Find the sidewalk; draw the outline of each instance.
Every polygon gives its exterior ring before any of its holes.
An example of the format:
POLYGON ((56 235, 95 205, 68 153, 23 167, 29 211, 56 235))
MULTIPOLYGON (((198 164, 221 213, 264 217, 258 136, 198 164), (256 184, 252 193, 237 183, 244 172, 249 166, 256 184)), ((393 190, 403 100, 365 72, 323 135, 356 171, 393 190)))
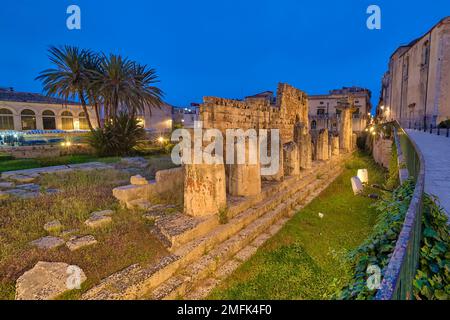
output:
POLYGON ((438 196, 442 207, 443 207, 450 219, 450 138, 446 137, 414 130, 406 129, 408 134, 416 143, 420 149, 425 159, 425 192, 438 196))

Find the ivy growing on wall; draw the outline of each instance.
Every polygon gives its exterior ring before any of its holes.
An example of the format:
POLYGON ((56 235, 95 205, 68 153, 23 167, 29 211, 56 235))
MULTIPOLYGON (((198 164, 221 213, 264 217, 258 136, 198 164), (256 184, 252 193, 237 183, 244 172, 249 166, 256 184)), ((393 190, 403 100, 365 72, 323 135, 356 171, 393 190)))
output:
POLYGON ((450 230, 447 217, 444 211, 437 203, 437 199, 429 195, 425 195, 424 200, 423 225, 423 237, 421 245, 419 269, 418 268, 414 282, 413 281, 415 299, 426 300, 450 300, 450 230))

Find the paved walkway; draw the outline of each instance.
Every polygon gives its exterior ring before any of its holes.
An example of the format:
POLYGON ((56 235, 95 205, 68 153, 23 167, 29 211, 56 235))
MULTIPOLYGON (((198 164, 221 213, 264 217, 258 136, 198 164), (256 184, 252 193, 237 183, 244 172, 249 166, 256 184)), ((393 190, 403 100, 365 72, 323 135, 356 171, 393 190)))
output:
POLYGON ((408 134, 416 143, 420 149, 425 159, 425 192, 438 196, 441 204, 444 207, 450 219, 450 138, 443 136, 439 136, 432 134, 414 130, 406 130, 408 134))

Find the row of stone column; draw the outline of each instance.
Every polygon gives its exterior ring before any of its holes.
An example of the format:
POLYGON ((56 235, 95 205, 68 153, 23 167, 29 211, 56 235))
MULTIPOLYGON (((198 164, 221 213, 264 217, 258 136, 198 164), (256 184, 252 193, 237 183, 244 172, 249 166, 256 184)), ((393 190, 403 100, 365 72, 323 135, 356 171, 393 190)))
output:
MULTIPOLYGON (((227 193, 233 196, 242 196, 246 197, 256 195, 261 192, 261 167, 258 156, 257 164, 185 164, 184 201, 184 213, 193 216, 202 216, 216 213, 226 208, 227 200, 227 193)), ((312 139, 308 129, 300 124, 294 128, 294 140, 287 143, 280 143, 279 157, 279 169, 277 173, 271 176, 264 176, 263 179, 281 181, 284 176, 299 176, 302 170, 306 170, 312 168, 312 160, 328 160, 342 152, 351 151, 356 141, 354 134, 350 134, 350 138, 342 138, 342 132, 339 136, 329 135, 328 129, 323 129, 312 139), (342 146, 340 141, 350 141, 348 148, 342 146)), ((248 159, 248 144, 246 144, 246 159, 248 159)))

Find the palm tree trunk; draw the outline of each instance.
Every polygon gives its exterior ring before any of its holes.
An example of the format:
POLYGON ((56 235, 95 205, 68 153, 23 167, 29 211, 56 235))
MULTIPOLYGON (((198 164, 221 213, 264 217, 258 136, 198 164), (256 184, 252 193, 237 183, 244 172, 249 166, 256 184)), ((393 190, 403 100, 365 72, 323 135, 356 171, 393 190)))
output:
POLYGON ((83 110, 86 116, 86 119, 89 127, 92 133, 94 130, 94 129, 91 123, 89 114, 87 110, 86 102, 83 95, 81 91, 79 91, 79 94, 83 110))
POLYGON ((97 119, 97 123, 99 128, 102 128, 103 127, 101 122, 98 108, 98 103, 96 102, 94 106, 95 112, 97 119))

